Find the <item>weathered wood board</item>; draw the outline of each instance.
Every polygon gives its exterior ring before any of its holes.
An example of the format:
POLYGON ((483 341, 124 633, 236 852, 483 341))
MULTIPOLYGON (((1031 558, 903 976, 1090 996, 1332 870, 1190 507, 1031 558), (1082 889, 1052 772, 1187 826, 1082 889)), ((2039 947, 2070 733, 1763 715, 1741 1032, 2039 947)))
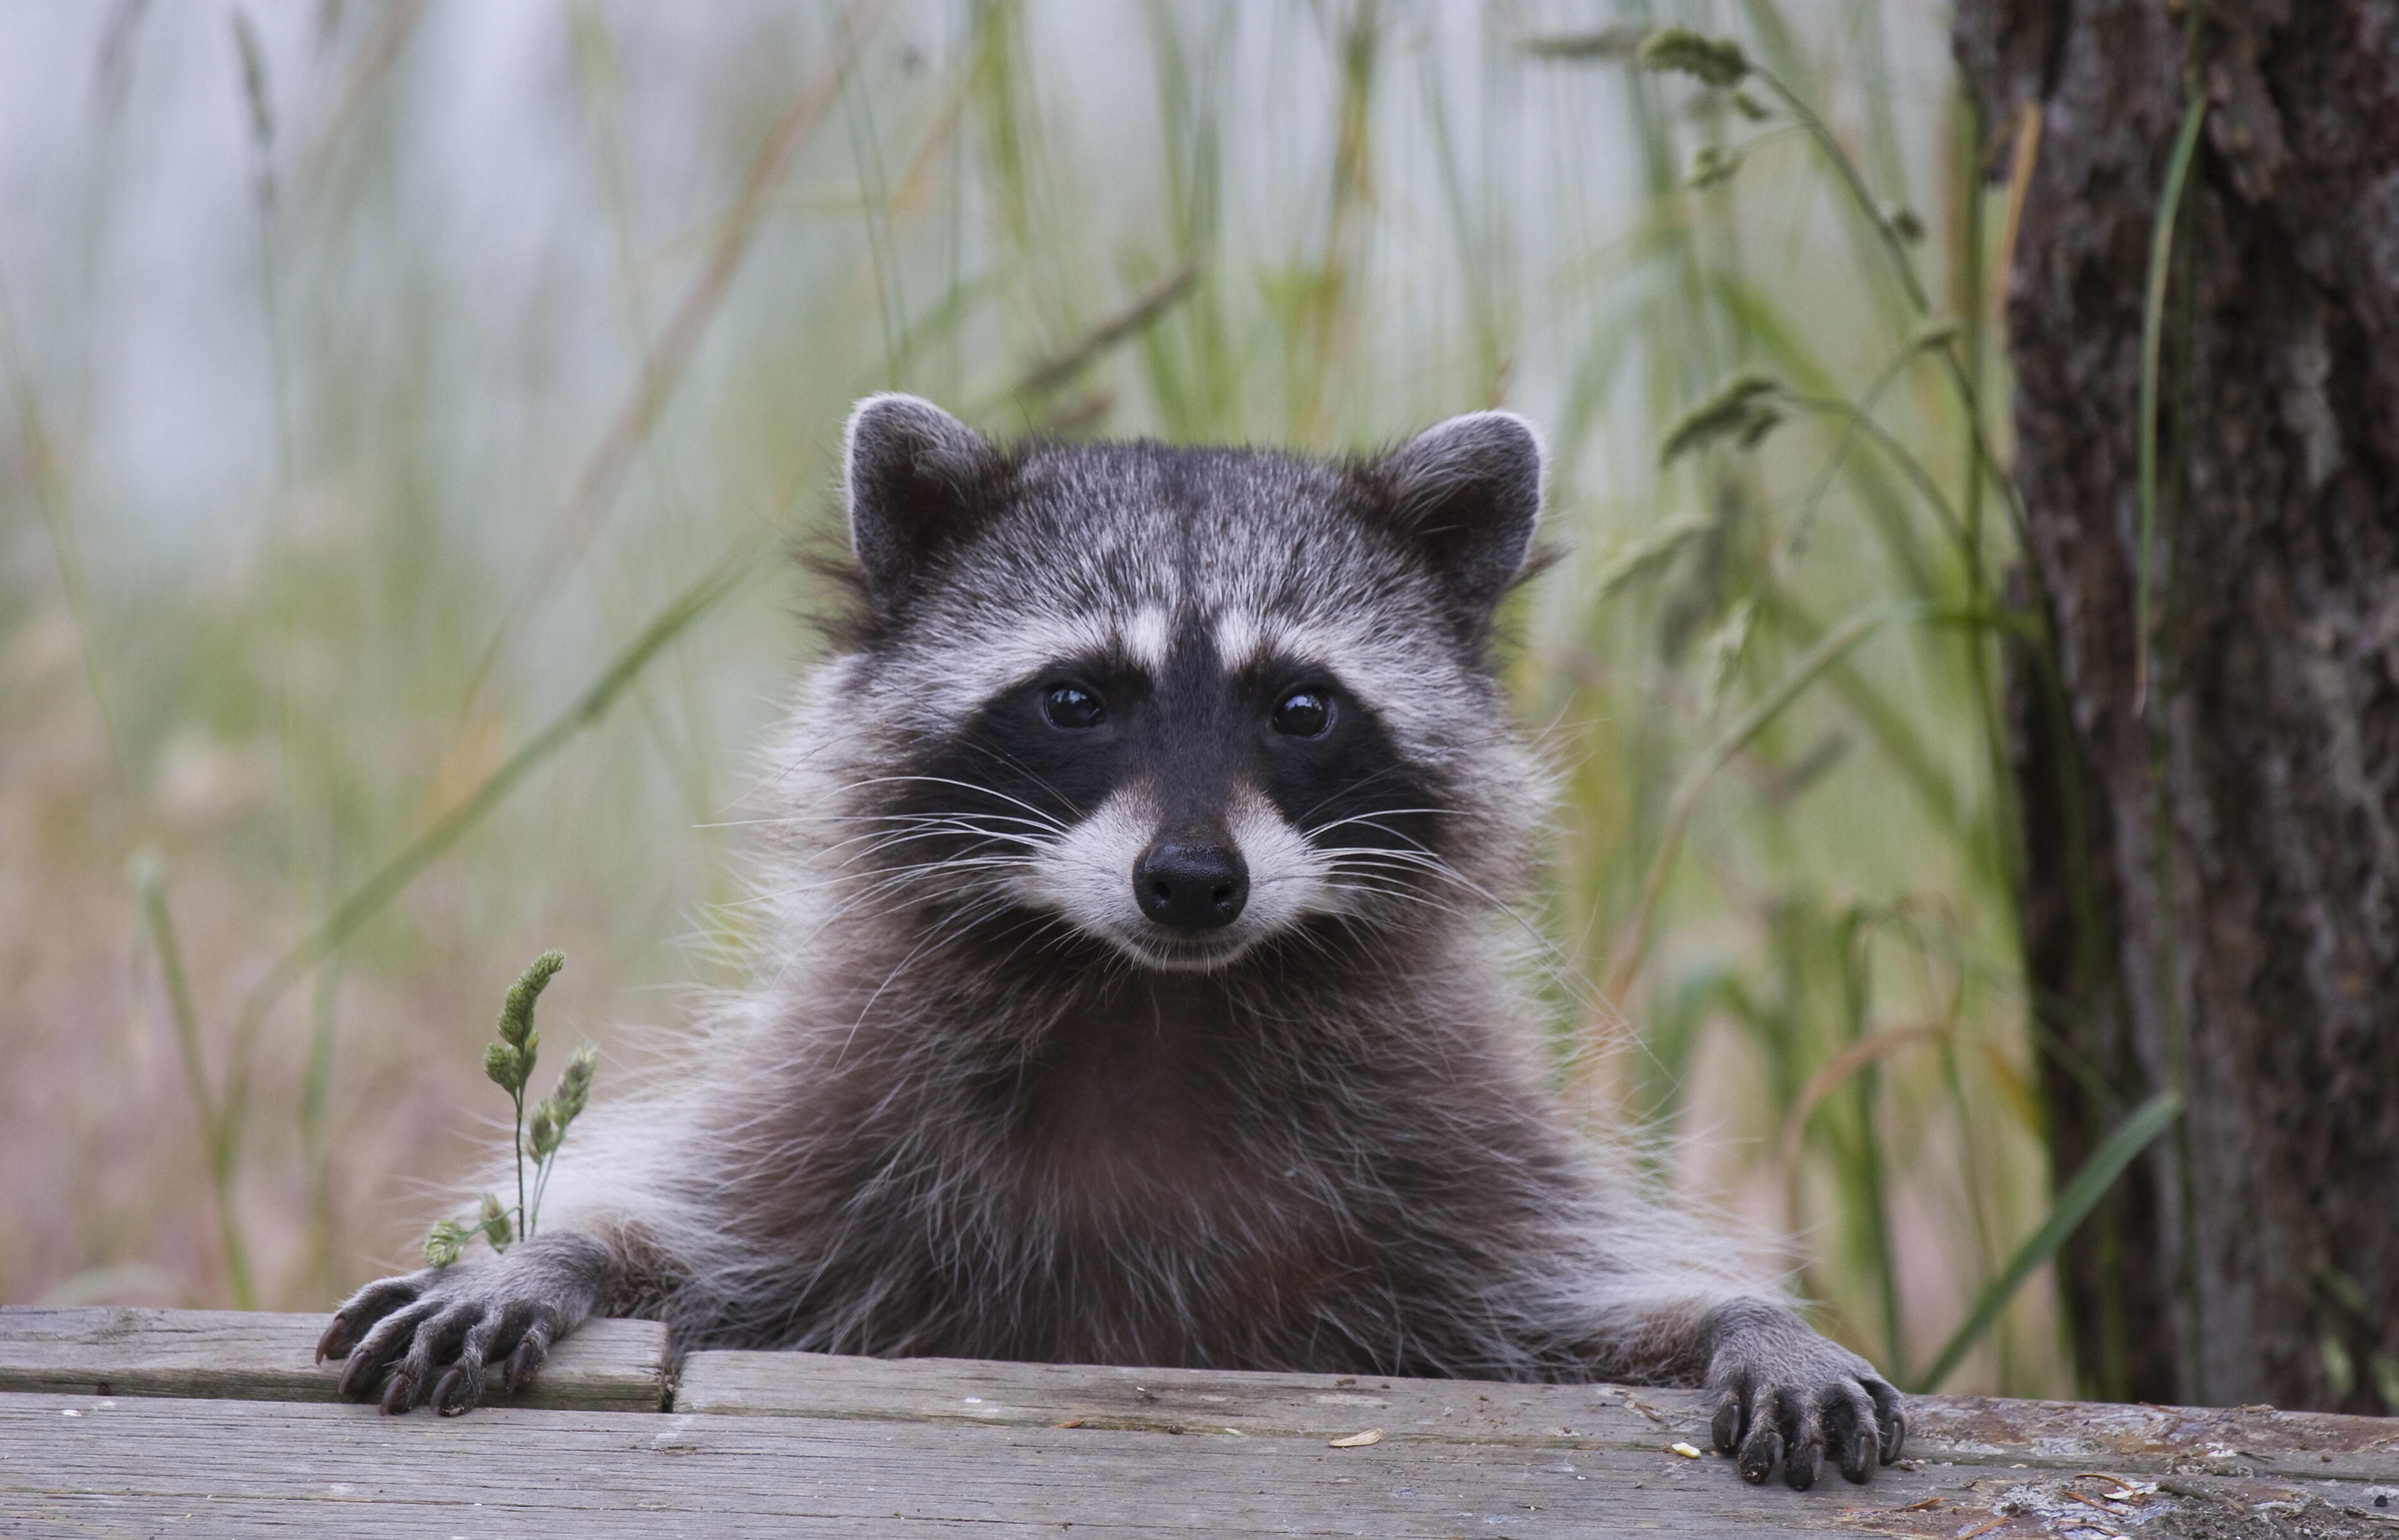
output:
POLYGON ((1725 1458, 1673 1452, 1707 1443, 1695 1396, 1650 1389, 738 1353, 691 1354, 661 1413, 663 1333, 644 1322, 595 1322, 561 1347, 527 1400, 453 1419, 332 1402, 333 1371, 308 1361, 322 1317, 151 1311, 0 1309, 0 1536, 306 1533, 447 1536, 725 1534, 925 1536, 1359 1534, 1384 1536, 1788 1536, 1841 1533, 2000 1540, 2021 1537, 2399 1537, 2399 1422, 2245 1409, 2199 1411, 1945 1398, 1914 1398, 1908 1459, 1855 1487, 1830 1471, 1811 1493, 1744 1485, 1725 1458), (1373 1429, 1374 1443, 1334 1446, 1373 1429))
MULTIPOLYGON (((1655 1388, 1070 1366, 931 1359, 881 1359, 787 1353, 698 1352, 684 1360, 673 1400, 675 1411, 1045 1426, 1070 1420, 1108 1429, 1331 1438, 1378 1427, 1388 1439, 1562 1449, 1656 1449, 1675 1440, 1706 1446, 1707 1423, 1694 1393, 1655 1388)), ((1912 1460, 2074 1470, 2399 1481, 2399 1420, 2245 1408, 2188 1409, 1972 1398, 1911 1398, 1907 1454, 1912 1460)))
MULTIPOLYGON (((56 1309, 0 1305, 0 1391, 79 1391, 98 1394, 293 1401, 336 1399, 340 1363, 315 1364, 314 1347, 329 1318, 323 1315, 116 1308, 56 1309)), ((665 1331, 657 1323, 633 1320, 592 1321, 559 1344, 539 1374, 507 1404, 533 1407, 656 1412, 666 1403, 665 1331)))
POLYGON ((491 1408, 463 1418, 385 1417, 363 1406, 0 1394, 0 1533, 244 1535, 271 1531, 403 1536, 641 1535, 1160 1536, 1281 1534, 1501 1537, 1880 1534, 2389 1535, 2365 1483, 2191 1476, 2151 1493, 2094 1478, 1919 1462, 1856 1488, 1835 1479, 1808 1493, 1745 1486, 1722 1458, 1686 1459, 1658 1447, 1589 1451, 1397 1439, 1349 1450, 1311 1439, 684 1412, 649 1416, 491 1408))

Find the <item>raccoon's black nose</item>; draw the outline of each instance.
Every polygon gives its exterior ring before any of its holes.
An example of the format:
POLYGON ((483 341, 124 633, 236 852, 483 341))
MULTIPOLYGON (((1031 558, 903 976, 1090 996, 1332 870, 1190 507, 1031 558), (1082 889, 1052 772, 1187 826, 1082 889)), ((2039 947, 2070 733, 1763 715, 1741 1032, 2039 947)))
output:
POLYGON ((1182 930, 1203 930, 1223 927, 1237 918, 1245 907, 1250 883, 1245 860, 1238 851, 1223 846, 1193 846, 1163 842, 1151 847, 1136 862, 1133 874, 1136 898, 1144 913, 1154 921, 1182 930))

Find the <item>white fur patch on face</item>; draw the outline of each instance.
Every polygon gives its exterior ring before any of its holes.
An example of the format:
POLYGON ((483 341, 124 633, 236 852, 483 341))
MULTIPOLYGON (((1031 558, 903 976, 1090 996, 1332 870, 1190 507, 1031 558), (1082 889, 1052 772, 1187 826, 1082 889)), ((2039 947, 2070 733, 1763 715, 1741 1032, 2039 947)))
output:
POLYGON ((1215 616, 1213 632, 1219 670, 1227 675, 1239 672, 1260 653, 1265 639, 1257 618, 1246 610, 1227 608, 1215 616))
POLYGON ((1125 937, 1150 924, 1138 909, 1132 881, 1133 865, 1153 841, 1159 815, 1144 787, 1127 787, 1113 792, 1100 806, 1056 839, 1036 848, 1016 885, 1017 896, 1032 906, 1058 913, 1086 932, 1125 946, 1125 937))
POLYGON ((1251 890, 1243 913, 1229 929, 1261 938, 1290 926, 1311 914, 1333 912, 1340 907, 1338 891, 1331 885, 1332 863, 1309 844, 1264 795, 1245 787, 1237 792, 1229 810, 1228 826, 1231 838, 1247 861, 1251 890))
POLYGON ((1171 617, 1164 609, 1157 606, 1147 606, 1139 610, 1120 631, 1119 636, 1124 650, 1132 660, 1150 671, 1154 678, 1165 670, 1170 647, 1172 628, 1171 617))
POLYGON ((1172 971, 1205 971, 1227 965, 1255 944, 1312 914, 1335 912, 1343 906, 1329 860, 1311 847, 1262 794, 1245 788, 1237 792, 1227 811, 1227 834, 1250 869, 1250 895, 1240 915, 1230 925, 1197 939, 1153 922, 1139 908, 1133 882, 1134 866, 1158 837, 1159 811, 1145 788, 1135 786, 1116 791, 1093 813, 1034 852, 1014 888, 1021 900, 1061 916, 1145 966, 1172 971))

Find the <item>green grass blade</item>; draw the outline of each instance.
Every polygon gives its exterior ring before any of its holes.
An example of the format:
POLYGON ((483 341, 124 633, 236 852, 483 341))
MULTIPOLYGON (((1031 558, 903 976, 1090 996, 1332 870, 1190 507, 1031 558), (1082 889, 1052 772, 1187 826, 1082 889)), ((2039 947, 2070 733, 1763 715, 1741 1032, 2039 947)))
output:
POLYGON ((256 1308, 255 1292, 249 1265, 246 1240, 236 1208, 231 1177, 227 1112, 211 1094, 189 979, 166 894, 163 863, 155 850, 145 848, 133 858, 129 871, 141 902, 144 925, 157 955, 188 1089, 209 1154, 220 1236, 232 1302, 237 1309, 256 1308))
POLYGON ((2174 237, 2185 184, 2206 113, 2206 98, 2195 92, 2190 96, 2175 140, 2153 227, 2148 275, 2144 304, 2138 415, 2138 512, 2135 709, 2140 711, 2147 701, 2150 642, 2150 613, 2157 493, 2157 409, 2162 323, 2174 237))
POLYGON ((205 1133, 211 1137, 218 1114, 209 1082, 188 978, 165 894, 163 862, 156 851, 145 847, 129 862, 129 874, 140 899, 144 925, 156 951, 189 1096, 205 1133))
POLYGON ((2062 1246, 2129 1164, 2173 1124, 2183 1109, 2179 1096, 2170 1090, 2160 1092, 2133 1112, 2096 1150, 2056 1197, 2045 1221, 2012 1257, 2004 1270, 1986 1286, 1968 1317, 1910 1389, 1917 1394, 1931 1394, 1999 1317, 2026 1277, 2062 1246))

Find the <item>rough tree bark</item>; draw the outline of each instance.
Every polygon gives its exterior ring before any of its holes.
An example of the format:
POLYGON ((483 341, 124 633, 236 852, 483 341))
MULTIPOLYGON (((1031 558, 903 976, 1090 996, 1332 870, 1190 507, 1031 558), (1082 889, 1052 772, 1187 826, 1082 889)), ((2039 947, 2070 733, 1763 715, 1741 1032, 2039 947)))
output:
POLYGON ((2055 664, 2020 667, 2012 688, 2026 846, 2023 927, 2042 1028, 2056 1169, 2068 1173, 2127 1108, 2162 1085, 2183 1089, 2189 1111, 2063 1256, 2060 1273, 2088 1392, 2112 1398, 2399 1412, 2399 0, 1959 0, 1957 52, 1986 124, 2002 132, 2035 106, 2041 127, 2010 279, 2009 316, 2029 599, 2046 612, 2055 664), (2191 80, 2208 106, 2182 209, 2165 316, 2149 689, 2136 706, 2137 404, 2151 228, 2191 80))

